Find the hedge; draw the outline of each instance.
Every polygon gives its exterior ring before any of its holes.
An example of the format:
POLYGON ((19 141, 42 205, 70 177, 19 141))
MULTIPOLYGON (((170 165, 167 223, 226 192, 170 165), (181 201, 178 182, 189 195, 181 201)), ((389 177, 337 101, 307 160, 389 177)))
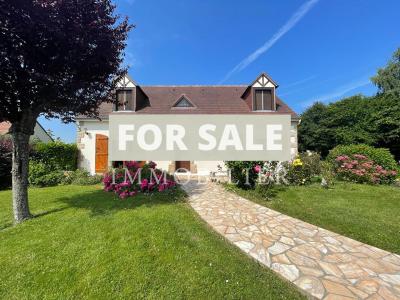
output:
POLYGON ((76 144, 67 144, 60 141, 53 142, 45 143, 41 142, 37 143, 34 148, 34 152, 31 159, 36 162, 44 163, 48 169, 52 170, 73 171, 77 169, 77 165, 78 149, 76 144))
POLYGON ((382 148, 375 148, 371 146, 363 144, 356 144, 352 145, 341 145, 337 146, 331 150, 330 150, 328 155, 327 160, 333 163, 338 156, 343 155, 348 155, 361 154, 366 156, 382 167, 387 170, 399 170, 399 167, 395 160, 393 156, 388 149, 382 148))

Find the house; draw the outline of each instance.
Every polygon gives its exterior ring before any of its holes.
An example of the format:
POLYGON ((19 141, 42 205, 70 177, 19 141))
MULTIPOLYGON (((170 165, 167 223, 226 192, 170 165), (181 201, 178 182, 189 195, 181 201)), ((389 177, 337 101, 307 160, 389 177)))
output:
MULTIPOLYGON (((49 134, 41 125, 38 121, 37 121, 34 129, 34 133, 31 138, 31 139, 36 140, 47 143, 47 142, 51 142, 54 140, 53 139, 49 134)), ((8 134, 11 124, 8 122, 1 122, 0 125, 0 136, 3 135, 8 134)))
MULTIPOLYGON (((276 95, 277 83, 266 74, 262 73, 250 85, 237 85, 201 86, 197 85, 185 86, 150 86, 138 85, 128 76, 124 77, 117 85, 115 93, 115 103, 103 103, 99 109, 99 116, 101 120, 88 118, 80 116, 77 119, 78 130, 77 137, 77 143, 80 150, 79 167, 88 170, 91 174, 104 172, 115 163, 108 160, 108 118, 110 114, 126 113, 143 114, 260 114, 268 115, 273 114, 283 114, 291 116, 291 155, 295 156, 297 152, 297 126, 299 122, 299 116, 276 95)), ((177 169, 182 168, 188 169, 193 173, 217 171, 219 166, 224 167, 223 161, 155 161, 159 167, 172 173, 177 169)))

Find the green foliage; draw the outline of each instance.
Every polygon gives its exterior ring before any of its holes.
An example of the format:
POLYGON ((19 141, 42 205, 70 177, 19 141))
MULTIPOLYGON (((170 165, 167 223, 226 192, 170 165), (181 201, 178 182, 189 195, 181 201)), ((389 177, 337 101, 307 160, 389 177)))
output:
POLYGON ((374 82, 373 83, 378 86, 380 94, 393 95, 398 98, 400 95, 400 47, 394 53, 391 59, 385 67, 378 70, 377 75, 370 79, 374 82))
POLYGON ((329 129, 324 126, 320 126, 322 122, 327 119, 328 115, 328 108, 324 103, 316 102, 301 115, 301 122, 298 128, 299 150, 302 152, 309 150, 323 152, 331 147, 332 143, 332 139, 331 134, 329 129))
POLYGON ((358 144, 356 145, 340 145, 336 147, 330 151, 327 157, 327 161, 334 165, 335 164, 335 160, 338 156, 343 155, 352 156, 356 154, 360 154, 366 156, 377 164, 381 166, 387 170, 398 170, 398 166, 393 156, 388 149, 382 148, 376 148, 363 144, 358 144))
POLYGON ((313 178, 314 177, 320 175, 321 171, 321 165, 320 156, 318 153, 307 152, 303 153, 300 153, 297 157, 293 162, 284 162, 283 166, 285 169, 285 173, 284 177, 287 184, 292 185, 303 185, 310 184, 313 178))
POLYGON ((225 163, 226 167, 230 170, 231 174, 232 182, 237 183, 238 187, 246 189, 254 188, 256 181, 258 177, 258 172, 256 172, 254 168, 258 165, 260 166, 264 164, 262 161, 226 161, 225 163))
POLYGON ((41 187, 50 186, 54 186, 60 184, 64 176, 62 171, 58 170, 51 170, 48 165, 44 163, 35 161, 29 161, 29 171, 28 180, 30 185, 41 187))
POLYGON ((277 189, 274 183, 272 182, 270 182, 266 184, 256 184, 255 188, 255 192, 263 199, 268 200, 272 200, 275 196, 277 193, 277 189))
POLYGON ((0 189, 4 189, 10 187, 11 185, 11 171, 12 151, 12 144, 10 139, 6 138, 0 137, 0 189))
POLYGON ((37 216, 32 222, 22 226, 12 226, 11 191, 0 191, 0 283, 0 299, 134 299, 141 298, 166 299, 305 299, 290 282, 282 279, 271 270, 260 265, 208 228, 185 202, 185 194, 179 188, 170 193, 141 194, 123 201, 116 201, 114 194, 103 192, 99 186, 76 186, 72 185, 29 190, 31 213, 37 216))
POLYGON ((74 171, 65 172, 64 177, 61 182, 63 184, 86 185, 92 185, 101 183, 102 179, 102 175, 90 175, 90 173, 85 170, 78 169, 74 171))
POLYGON ((389 184, 393 183, 397 175, 397 170, 388 170, 377 164, 367 156, 359 154, 355 154, 350 156, 346 155, 338 156, 335 160, 335 173, 339 179, 358 183, 377 184, 389 184))
POLYGON ((400 48, 394 53, 393 57, 386 67, 379 70, 376 76, 372 78, 373 83, 377 85, 379 92, 376 96, 371 97, 367 97, 360 95, 353 96, 327 105, 320 103, 315 103, 303 113, 301 117, 302 121, 298 128, 299 140, 299 148, 301 151, 310 150, 320 152, 324 158, 331 149, 338 145, 346 145, 363 143, 368 145, 387 148, 395 155, 396 159, 400 160, 400 48))
POLYGON ((302 120, 299 126, 298 132, 299 136, 299 147, 301 151, 310 150, 321 153, 325 157, 332 148, 340 144, 348 144, 359 143, 374 144, 376 140, 370 126, 369 117, 372 111, 371 106, 372 99, 360 95, 347 98, 340 101, 326 105, 320 103, 316 103, 304 112, 301 117, 302 120))
POLYGON ((60 141, 54 141, 56 142, 44 143, 37 143, 34 147, 34 154, 32 158, 34 160, 42 163, 46 165, 48 169, 53 170, 72 171, 76 170, 77 165, 77 161, 78 149, 76 144, 67 144, 60 141))
POLYGON ((400 102, 398 97, 391 95, 380 95, 375 98, 371 114, 368 121, 370 128, 374 135, 375 145, 381 147, 388 148, 395 157, 400 161, 400 102))
POLYGON ((321 168, 321 186, 325 188, 329 188, 333 186, 335 181, 335 173, 334 166, 328 161, 322 161, 320 166, 321 168))

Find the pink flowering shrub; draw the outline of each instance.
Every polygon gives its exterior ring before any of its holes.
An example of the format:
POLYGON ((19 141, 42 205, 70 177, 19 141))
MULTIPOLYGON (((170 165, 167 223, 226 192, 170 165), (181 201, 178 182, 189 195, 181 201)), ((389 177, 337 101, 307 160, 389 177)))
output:
POLYGON ((397 175, 397 170, 388 170, 379 165, 365 155, 359 154, 354 154, 352 155, 340 155, 336 157, 335 162, 335 171, 338 177, 343 180, 355 182, 359 183, 380 184, 388 184, 392 183, 395 179, 397 175))
POLYGON ((105 191, 109 192, 113 192, 118 195, 119 198, 123 199, 137 195, 139 193, 163 192, 172 189, 176 187, 176 183, 172 178, 156 168, 156 163, 152 162, 147 163, 142 166, 137 161, 130 161, 128 162, 124 162, 125 168, 116 169, 105 174, 103 181, 105 191))

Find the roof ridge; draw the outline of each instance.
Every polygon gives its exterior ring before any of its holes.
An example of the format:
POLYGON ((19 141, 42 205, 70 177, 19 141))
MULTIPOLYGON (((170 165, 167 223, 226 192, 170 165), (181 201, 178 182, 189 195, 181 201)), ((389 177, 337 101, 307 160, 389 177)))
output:
POLYGON ((249 85, 245 85, 239 84, 241 85, 140 85, 140 87, 246 87, 249 85))

